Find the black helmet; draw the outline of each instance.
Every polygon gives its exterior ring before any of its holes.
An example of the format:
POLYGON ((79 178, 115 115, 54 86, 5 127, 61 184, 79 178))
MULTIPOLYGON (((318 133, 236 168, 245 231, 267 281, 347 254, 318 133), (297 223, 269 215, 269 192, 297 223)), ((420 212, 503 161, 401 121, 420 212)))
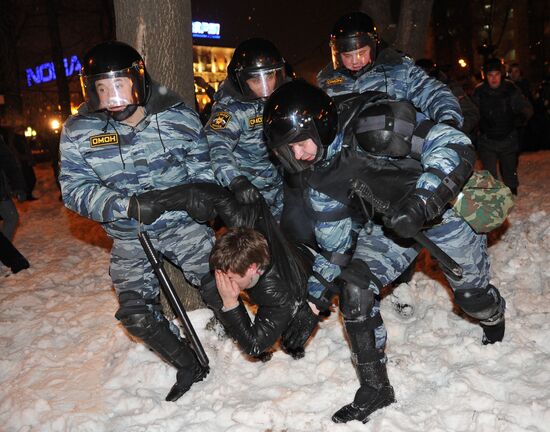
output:
POLYGON ((235 50, 228 66, 228 75, 236 88, 239 89, 245 99, 250 100, 261 98, 267 98, 285 79, 285 61, 277 49, 270 41, 259 38, 252 38, 241 43, 235 50), (254 89, 249 86, 253 85, 254 89))
POLYGON ((268 146, 281 161, 285 168, 292 173, 303 171, 311 166, 322 158, 326 148, 334 141, 338 127, 337 109, 333 100, 322 90, 302 80, 296 80, 284 84, 273 93, 264 107, 263 124, 268 146), (295 158, 290 144, 306 140, 311 138, 317 146, 317 153, 312 161, 302 161, 295 158))
POLYGON ((145 105, 149 96, 151 83, 150 78, 146 71, 144 61, 140 54, 132 47, 124 43, 116 41, 110 41, 101 43, 92 48, 84 55, 80 79, 84 98, 90 111, 108 110, 115 107, 126 106, 123 111, 118 110, 111 113, 116 120, 124 120, 134 113, 139 105, 145 105), (120 91, 119 83, 117 83, 116 78, 126 78, 130 80, 131 88, 128 92, 120 91), (108 96, 100 99, 98 91, 109 91, 108 96), (102 88, 95 83, 101 80, 107 80, 102 83, 107 86, 102 88))
POLYGON ((360 70, 352 73, 356 76, 359 76, 371 67, 377 55, 379 39, 373 20, 366 14, 359 12, 354 12, 343 16, 338 19, 333 28, 330 38, 330 45, 331 49, 333 66, 335 70, 339 68, 344 68, 340 54, 358 50, 366 46, 371 48, 370 55, 371 61, 360 70))
POLYGON ((488 72, 495 71, 503 72, 503 66, 502 61, 498 58, 490 58, 485 61, 485 62, 482 69, 483 77, 484 80, 486 80, 488 72))

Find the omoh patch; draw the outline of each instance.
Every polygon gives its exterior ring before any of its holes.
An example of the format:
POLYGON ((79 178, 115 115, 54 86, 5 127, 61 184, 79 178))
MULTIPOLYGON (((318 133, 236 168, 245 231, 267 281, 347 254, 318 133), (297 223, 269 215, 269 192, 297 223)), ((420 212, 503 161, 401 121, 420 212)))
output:
POLYGON ((119 141, 118 134, 114 133, 109 133, 107 134, 103 134, 92 136, 90 138, 90 143, 91 147, 98 147, 102 146, 115 145, 119 143, 119 141))
POLYGON ((337 77, 330 79, 326 81, 326 85, 333 86, 331 85, 335 85, 343 83, 344 79, 343 77, 337 77))
POLYGON ((225 112, 221 112, 217 113, 214 118, 210 121, 210 126, 211 128, 216 130, 225 128, 231 119, 231 115, 229 113, 225 112))

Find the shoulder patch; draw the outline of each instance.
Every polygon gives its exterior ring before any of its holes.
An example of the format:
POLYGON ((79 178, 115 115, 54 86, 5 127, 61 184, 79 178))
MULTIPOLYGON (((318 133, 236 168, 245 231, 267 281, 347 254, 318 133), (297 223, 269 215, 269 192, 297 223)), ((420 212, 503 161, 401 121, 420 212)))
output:
POLYGON ((222 111, 218 113, 217 113, 214 118, 210 121, 210 127, 215 130, 224 129, 230 121, 232 117, 229 113, 222 111))
POLYGON ((341 84, 344 80, 344 78, 342 77, 336 77, 334 78, 329 79, 326 81, 326 85, 332 85, 341 84))
POLYGON ((90 147, 98 147, 112 145, 117 145, 119 142, 119 138, 117 133, 110 133, 106 134, 95 135, 90 137, 90 147))
POLYGON ((249 118, 248 123, 250 128, 253 128, 257 126, 262 126, 263 122, 263 118, 260 114, 260 116, 257 116, 249 118))

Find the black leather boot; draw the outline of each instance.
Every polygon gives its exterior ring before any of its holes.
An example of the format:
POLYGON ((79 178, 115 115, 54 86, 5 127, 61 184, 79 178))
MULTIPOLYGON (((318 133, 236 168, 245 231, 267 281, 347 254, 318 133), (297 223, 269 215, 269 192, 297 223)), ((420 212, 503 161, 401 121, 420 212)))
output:
POLYGON ((367 363, 357 364, 356 369, 360 379, 361 386, 357 391, 353 402, 341 408, 332 416, 332 420, 337 423, 345 423, 353 420, 357 420, 366 423, 370 414, 379 409, 389 405, 395 401, 395 397, 393 388, 389 382, 386 369, 386 365, 378 361, 367 363))
POLYGON ((203 380, 209 372, 209 368, 202 367, 198 362, 192 368, 188 367, 179 369, 177 373, 177 380, 165 398, 166 401, 176 401, 189 390, 192 384, 203 380))
POLYGON ((144 313, 140 314, 134 314, 120 318, 121 322, 132 335, 142 339, 145 344, 159 355, 164 360, 178 369, 177 377, 177 381, 168 394, 166 398, 167 401, 174 401, 187 392, 193 383, 200 381, 208 374, 210 368, 203 368, 199 363, 195 354, 186 340, 181 339, 170 330, 169 322, 165 319, 159 321, 153 317, 152 313, 144 313))
POLYGON ((376 348, 374 331, 382 322, 380 316, 363 320, 344 320, 345 329, 349 340, 352 353, 352 360, 359 378, 360 386, 355 395, 353 402, 344 406, 331 417, 335 423, 345 423, 356 419, 364 423, 368 421, 368 416, 378 409, 389 405, 395 401, 394 391, 388 380, 386 364, 382 362, 384 358, 383 350, 376 348))

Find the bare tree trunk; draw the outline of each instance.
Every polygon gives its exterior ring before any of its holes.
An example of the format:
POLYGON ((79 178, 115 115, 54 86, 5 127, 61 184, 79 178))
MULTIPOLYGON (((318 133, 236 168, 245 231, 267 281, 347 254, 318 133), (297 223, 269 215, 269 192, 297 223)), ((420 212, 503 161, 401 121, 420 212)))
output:
POLYGON ((378 33, 384 41, 411 56, 417 58, 423 56, 426 42, 431 15, 433 0, 399 0, 399 17, 396 24, 396 20, 392 15, 392 2, 387 0, 362 0, 361 6, 361 10, 373 19, 377 28, 378 33))
MULTIPOLYGON (((180 94, 188 106, 194 108, 195 101, 193 80, 192 55, 191 6, 190 0, 164 0, 160 2, 152 2, 148 0, 114 0, 116 20, 116 28, 117 40, 125 42, 137 49, 143 55, 148 72, 154 79, 180 94)), ((205 307, 196 288, 187 283, 180 269, 165 260, 163 265, 169 276, 184 306, 188 311, 205 307)), ((161 299, 165 313, 170 318, 175 317, 165 297, 161 293, 161 299)))
POLYGON ((430 20, 433 0, 402 0, 401 5, 397 36, 394 45, 399 49, 415 59, 423 56, 426 36, 428 33, 428 28, 430 20))
POLYGON ((16 27, 14 13, 15 5, 13 1, 4 1, 0 3, 0 60, 0 94, 5 97, 5 104, 2 122, 3 126, 15 126, 19 121, 23 126, 22 103, 20 85, 18 78, 18 66, 19 64, 17 56, 16 43, 18 36, 14 30, 16 27))
POLYGON ((391 10, 391 2, 387 0, 362 0, 360 10, 371 17, 376 25, 377 31, 381 38, 389 44, 393 43, 395 39, 397 27, 395 21, 392 17, 391 10))
POLYGON ((116 29, 117 39, 131 45, 139 51, 144 57, 147 69, 153 78, 180 94, 189 107, 195 107, 195 101, 193 80, 192 57, 191 0, 164 0, 160 2, 152 2, 148 0, 114 0, 116 20, 116 29))

